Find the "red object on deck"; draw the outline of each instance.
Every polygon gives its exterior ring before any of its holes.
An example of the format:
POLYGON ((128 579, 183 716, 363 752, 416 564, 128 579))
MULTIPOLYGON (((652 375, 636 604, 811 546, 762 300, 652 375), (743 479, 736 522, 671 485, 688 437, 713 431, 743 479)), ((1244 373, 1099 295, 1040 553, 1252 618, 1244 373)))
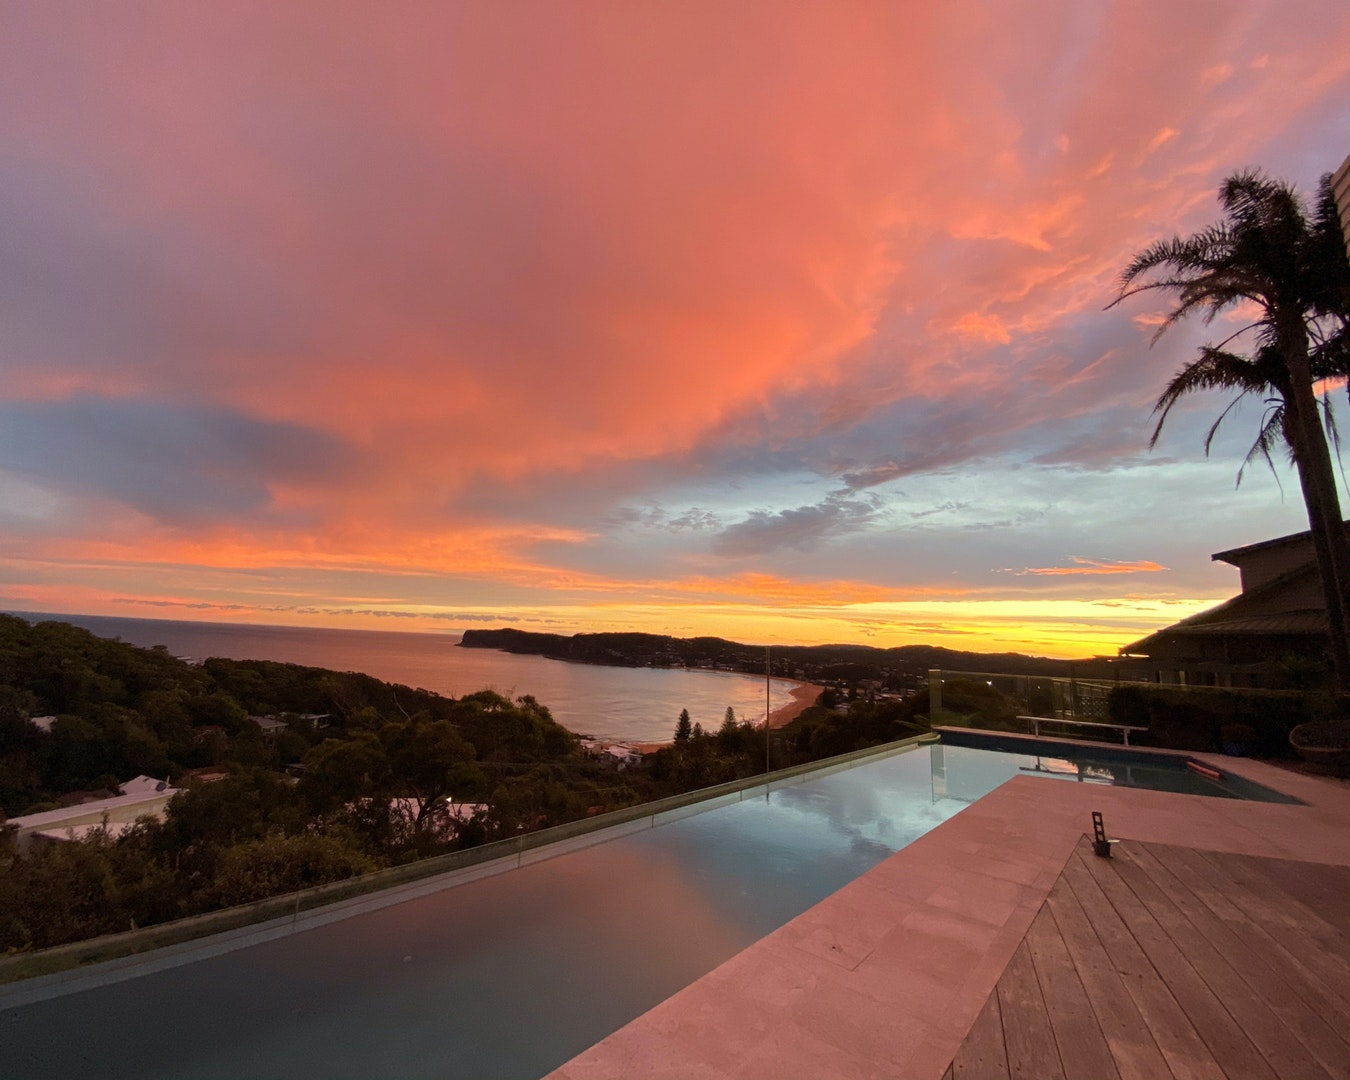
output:
POLYGON ((1186 765, 1190 770, 1211 780, 1220 781, 1224 779, 1223 775, 1219 770, 1187 758, 1186 765))

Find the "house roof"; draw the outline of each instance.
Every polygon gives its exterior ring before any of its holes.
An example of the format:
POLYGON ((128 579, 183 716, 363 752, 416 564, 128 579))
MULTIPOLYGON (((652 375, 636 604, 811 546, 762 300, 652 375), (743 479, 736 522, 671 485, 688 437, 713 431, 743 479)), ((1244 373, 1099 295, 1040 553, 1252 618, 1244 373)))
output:
POLYGON ((1279 635, 1299 635, 1326 634, 1327 622, 1325 611, 1307 610, 1297 612, 1251 616, 1207 621, 1189 625, 1180 623, 1158 632, 1191 636, 1241 634, 1279 635))
MULTIPOLYGON (((1287 535, 1214 553, 1211 556, 1212 561, 1222 561, 1237 566, 1245 556, 1288 545, 1305 543, 1311 540, 1311 532, 1306 530, 1302 532, 1287 535)), ((1343 529, 1350 532, 1350 523, 1343 523, 1343 529)))
POLYGON ((144 794, 159 794, 168 789, 168 782, 142 774, 120 785, 120 794, 126 796, 144 794))
POLYGON ((1327 634, 1326 610, 1313 608, 1271 613, 1251 610, 1272 593, 1285 589, 1302 579, 1318 573, 1316 563, 1310 562, 1288 571, 1255 588, 1250 589, 1216 606, 1184 619, 1120 649, 1120 655, 1147 654, 1166 638, 1177 636, 1272 635, 1306 636, 1327 634))
POLYGON ((56 827, 65 828, 62 823, 74 818, 130 811, 143 806, 146 814, 153 813, 178 791, 172 788, 166 788, 162 791, 142 792, 86 802, 52 810, 10 819, 8 823, 22 830, 34 830, 56 827))
MULTIPOLYGON (((436 812, 460 823, 466 823, 475 816, 485 815, 490 809, 489 804, 446 801, 437 803, 436 812)), ((396 797, 390 800, 391 810, 409 817, 415 816, 421 810, 421 800, 414 798, 396 797)))

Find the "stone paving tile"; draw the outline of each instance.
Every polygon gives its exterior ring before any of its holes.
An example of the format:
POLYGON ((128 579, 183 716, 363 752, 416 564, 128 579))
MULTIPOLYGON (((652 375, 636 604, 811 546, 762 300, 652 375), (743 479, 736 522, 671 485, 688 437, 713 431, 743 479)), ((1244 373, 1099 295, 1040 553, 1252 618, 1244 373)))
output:
POLYGON ((898 1014, 920 1016, 937 1023, 948 1015, 954 998, 960 991, 960 983, 952 978, 953 965, 969 969, 979 962, 986 950, 973 944, 965 945, 953 942, 949 937, 937 937, 901 930, 868 960, 852 973, 848 983, 863 993, 887 1004, 898 1014))
POLYGON ((1025 886, 1036 886, 1048 871, 1047 867, 1035 861, 1007 857, 1007 844, 980 843, 968 846, 974 850, 963 850, 950 858, 947 865, 955 869, 974 872, 1025 886))
POLYGON ((919 1028, 901 1017, 891 1023, 890 1049, 879 1057, 850 1047, 842 1047, 819 1037, 815 1028, 775 1033, 776 1037, 763 1043, 744 1059, 730 1064, 721 1076, 735 1080, 782 1080, 799 1077, 828 1077, 832 1080, 875 1080, 879 1077, 898 1075, 904 1066, 904 1048, 911 1039, 920 1037, 919 1028))
POLYGON ((944 944, 954 944, 972 947, 983 952, 999 937, 1000 928, 982 924, 974 924, 971 920, 954 916, 950 912, 932 908, 919 908, 904 916, 894 933, 902 938, 921 935, 944 944))

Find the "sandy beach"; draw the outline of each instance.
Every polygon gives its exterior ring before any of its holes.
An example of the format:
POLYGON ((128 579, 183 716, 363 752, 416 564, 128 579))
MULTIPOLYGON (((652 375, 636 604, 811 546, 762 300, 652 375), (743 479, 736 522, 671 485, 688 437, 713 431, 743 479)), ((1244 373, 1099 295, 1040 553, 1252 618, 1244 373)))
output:
POLYGON ((771 729, 781 728, 792 722, 807 708, 813 705, 825 688, 814 684, 803 683, 796 686, 790 691, 792 701, 773 711, 769 717, 769 725, 771 729))
MULTIPOLYGON (((793 687, 789 692, 791 701, 775 710, 769 715, 769 724, 772 729, 782 728, 792 722, 807 708, 813 705, 825 688, 814 684, 802 683, 793 687)), ((634 744, 639 753, 646 754, 670 746, 670 741, 634 744)))

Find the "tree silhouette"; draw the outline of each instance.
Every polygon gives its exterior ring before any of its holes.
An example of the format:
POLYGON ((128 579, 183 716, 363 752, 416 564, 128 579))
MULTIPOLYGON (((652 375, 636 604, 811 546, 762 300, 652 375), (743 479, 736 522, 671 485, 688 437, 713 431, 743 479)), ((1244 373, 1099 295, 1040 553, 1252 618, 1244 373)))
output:
POLYGON ((718 732, 718 737, 725 743, 729 745, 734 743, 738 734, 739 727, 733 706, 728 706, 726 710, 723 723, 718 732))
POLYGON ((1123 271, 1115 305, 1140 292, 1161 289, 1177 301, 1153 339, 1183 319, 1198 312, 1208 324, 1224 311, 1250 309, 1255 318, 1217 344, 1203 345, 1197 358, 1176 373, 1154 405, 1158 419, 1149 446, 1154 446, 1172 409, 1186 394, 1217 389, 1234 395, 1207 432, 1204 445, 1207 454, 1218 429, 1241 400, 1256 396, 1267 408, 1257 436, 1242 466, 1260 459, 1272 464, 1271 451, 1283 443, 1296 469, 1307 512, 1327 609, 1331 656, 1341 688, 1350 690, 1350 548, 1346 542, 1328 433, 1336 437, 1328 396, 1319 400, 1315 384, 1350 372, 1350 267, 1328 175, 1323 178, 1311 209, 1291 185, 1250 169, 1228 176, 1219 189, 1223 220, 1189 236, 1160 241, 1140 252, 1123 271))

